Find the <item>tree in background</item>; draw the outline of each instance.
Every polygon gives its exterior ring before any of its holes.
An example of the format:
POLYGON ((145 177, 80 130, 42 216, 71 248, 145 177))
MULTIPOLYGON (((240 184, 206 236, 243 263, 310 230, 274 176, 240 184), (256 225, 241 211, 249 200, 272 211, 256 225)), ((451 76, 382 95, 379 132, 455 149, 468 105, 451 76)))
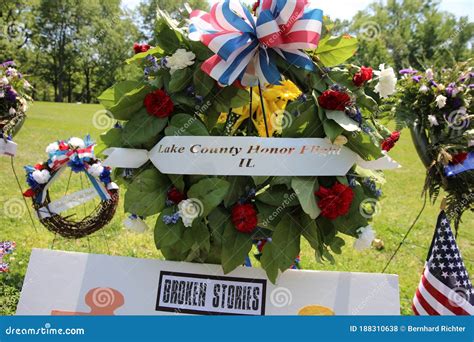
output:
POLYGON ((381 2, 373 2, 366 10, 360 11, 355 15, 350 26, 350 31, 356 34, 361 40, 359 49, 356 58, 359 63, 367 65, 377 65, 381 63, 388 63, 394 66, 398 70, 410 66, 422 70, 432 66, 451 66, 457 61, 468 59, 472 52, 472 42, 474 30, 474 24, 469 22, 467 17, 457 18, 451 13, 439 11, 439 1, 433 0, 389 0, 385 3, 381 2))

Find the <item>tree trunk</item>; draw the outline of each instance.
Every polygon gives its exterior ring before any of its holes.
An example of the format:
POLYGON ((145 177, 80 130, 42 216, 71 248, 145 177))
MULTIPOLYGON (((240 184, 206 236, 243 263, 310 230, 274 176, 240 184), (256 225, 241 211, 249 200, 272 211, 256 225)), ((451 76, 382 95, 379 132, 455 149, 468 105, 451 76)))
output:
POLYGON ((90 72, 89 68, 85 68, 85 72, 86 84, 85 83, 86 91, 86 103, 91 103, 91 97, 90 80, 90 72))
POLYGON ((68 75, 68 90, 67 95, 68 99, 68 103, 71 103, 72 101, 72 75, 70 75, 72 74, 68 75))

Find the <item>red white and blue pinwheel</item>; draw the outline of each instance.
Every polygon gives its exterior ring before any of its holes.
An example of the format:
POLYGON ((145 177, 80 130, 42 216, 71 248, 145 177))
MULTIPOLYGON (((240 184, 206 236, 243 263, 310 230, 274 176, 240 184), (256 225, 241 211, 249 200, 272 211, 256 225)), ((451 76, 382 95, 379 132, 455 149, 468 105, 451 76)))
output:
POLYGON ((278 55, 285 59, 288 63, 307 70, 313 70, 314 65, 310 57, 303 50, 316 48, 319 41, 322 25, 322 11, 309 6, 310 0, 262 0, 254 17, 249 10, 237 0, 226 0, 213 4, 210 13, 197 10, 192 12, 190 18, 189 36, 191 40, 200 41, 206 45, 215 54, 203 63, 202 70, 223 85, 229 85, 238 80, 245 86, 249 86, 269 84, 279 84, 281 76, 276 66, 276 59, 278 55))

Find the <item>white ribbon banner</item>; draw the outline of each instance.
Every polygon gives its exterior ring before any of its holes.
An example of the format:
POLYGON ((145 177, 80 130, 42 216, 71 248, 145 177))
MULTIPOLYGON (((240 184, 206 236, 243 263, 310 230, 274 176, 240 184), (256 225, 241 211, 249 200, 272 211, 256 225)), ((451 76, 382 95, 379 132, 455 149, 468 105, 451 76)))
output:
POLYGON ((5 140, 0 138, 0 155, 2 155, 15 156, 17 149, 17 144, 12 141, 8 140, 5 140))
POLYGON ((91 200, 99 196, 95 188, 91 188, 85 189, 77 192, 66 195, 59 199, 50 203, 46 206, 40 208, 37 212, 39 218, 41 219, 49 217, 60 213, 78 206, 91 200))
POLYGON ((259 176, 341 176, 346 175, 350 168, 356 163, 365 169, 381 170, 399 168, 399 164, 387 155, 374 161, 363 161, 358 154, 343 146, 333 145, 328 139, 312 138, 279 138, 192 136, 170 136, 164 138, 150 151, 141 149, 109 148, 103 152, 109 157, 102 164, 113 167, 128 168, 138 168, 149 160, 164 174, 259 176))

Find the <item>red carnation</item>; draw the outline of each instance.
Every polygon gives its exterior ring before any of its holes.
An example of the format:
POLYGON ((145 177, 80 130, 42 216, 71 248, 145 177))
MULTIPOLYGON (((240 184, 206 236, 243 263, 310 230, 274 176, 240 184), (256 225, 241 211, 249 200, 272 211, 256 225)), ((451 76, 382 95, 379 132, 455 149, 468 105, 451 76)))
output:
POLYGON ((180 203, 182 200, 186 199, 186 198, 185 194, 179 191, 176 187, 172 187, 168 192, 167 195, 167 199, 172 202, 176 204, 180 203))
POLYGON ((144 101, 144 105, 147 111, 150 115, 162 118, 168 117, 172 112, 174 108, 174 105, 171 99, 165 91, 158 89, 146 95, 144 101))
POLYGON ((150 49, 150 45, 146 44, 142 44, 134 43, 133 47, 135 54, 148 51, 150 49))
POLYGON ((320 186, 319 190, 314 194, 319 197, 318 205, 321 210, 321 214, 322 216, 332 220, 340 216, 346 215, 349 211, 354 195, 352 189, 348 186, 342 184, 337 181, 331 188, 327 188, 320 186))
POLYGON ((394 131, 389 137, 383 140, 381 144, 382 150, 389 152, 395 145, 398 140, 399 140, 400 136, 401 133, 397 131, 394 131))
POLYGON ((29 188, 31 189, 26 190, 23 194, 24 197, 34 197, 35 193, 33 190, 34 189, 29 188))
POLYGON ((459 164, 463 163, 466 159, 468 155, 468 153, 466 152, 460 152, 460 153, 453 155, 452 158, 451 163, 454 164, 459 164))
POLYGON ((43 170, 44 168, 43 164, 39 164, 39 163, 35 165, 35 169, 38 170, 43 170))
POLYGON ((252 233, 255 229, 257 225, 258 221, 257 216, 257 212, 252 204, 236 204, 232 209, 232 213, 231 218, 234 225, 237 230, 243 233, 252 233))
POLYGON ((330 110, 335 110, 344 111, 346 106, 348 106, 351 100, 349 95, 347 93, 334 90, 326 90, 318 97, 318 101, 321 107, 330 110))
POLYGON ((64 151, 69 149, 69 145, 63 141, 62 140, 59 144, 59 150, 64 151))
POLYGON ((364 83, 372 79, 373 73, 373 72, 372 68, 362 66, 359 72, 354 75, 353 79, 353 83, 358 87, 362 86, 364 83))

